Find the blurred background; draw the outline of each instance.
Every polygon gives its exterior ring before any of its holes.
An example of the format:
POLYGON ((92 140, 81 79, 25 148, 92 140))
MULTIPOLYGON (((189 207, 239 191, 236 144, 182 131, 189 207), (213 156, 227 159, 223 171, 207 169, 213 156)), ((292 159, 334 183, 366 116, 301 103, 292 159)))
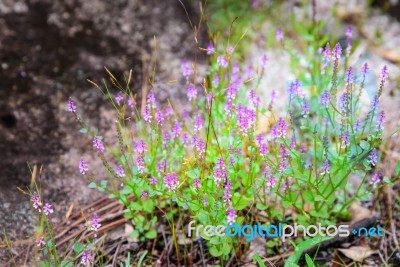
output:
MULTIPOLYGON (((88 181, 78 174, 77 168, 80 157, 84 154, 89 162, 96 157, 91 148, 91 141, 79 132, 79 126, 66 109, 66 101, 71 96, 89 124, 100 129, 105 137, 114 135, 112 109, 98 90, 85 80, 89 79, 101 83, 101 79, 106 76, 104 65, 118 78, 131 69, 133 73, 132 91, 140 95, 144 77, 149 73, 150 62, 156 57, 157 68, 155 81, 160 99, 180 100, 185 93, 180 76, 180 61, 185 58, 193 58, 197 47, 205 47, 208 42, 207 29, 202 27, 198 35, 199 44, 196 44, 192 27, 200 21, 200 1, 154 0, 0 0, 0 230, 6 229, 10 239, 27 239, 31 230, 29 198, 18 191, 17 187, 26 188, 31 181, 28 165, 43 164, 43 170, 40 180, 45 198, 53 202, 58 213, 62 215, 71 204, 82 205, 95 199, 100 195, 87 187, 88 181)), ((381 27, 382 35, 388 34, 380 48, 389 51, 398 44, 400 33, 399 21, 400 17, 399 1, 337 1, 344 10, 341 19, 345 22, 352 22, 359 16, 370 16, 372 8, 378 10, 378 14, 369 18, 377 28, 381 27), (391 40, 389 50, 384 49, 391 40)), ((268 6, 271 1, 233 1, 211 0, 208 14, 215 22, 215 28, 225 28, 235 16, 240 16, 243 10, 251 10, 260 5, 268 6), (229 14, 228 19, 219 13, 229 14), (232 6, 238 9, 231 11, 232 6)), ((381 59, 374 67, 385 61, 398 67, 399 50, 393 54, 374 53, 381 59)), ((317 1, 318 16, 322 17, 330 11, 334 3, 324 5, 324 1, 317 1)), ((287 1, 292 10, 301 9, 310 10, 304 1, 287 1)), ((398 89, 394 88, 397 98, 388 102, 395 115, 400 107, 398 89)), ((90 168, 99 176, 100 181, 104 176, 100 162, 90 168)), ((205 56, 199 56, 199 65, 205 65, 205 56)), ((257 19, 267 19, 266 15, 259 13, 257 19)), ((367 28, 367 33, 375 34, 374 28, 367 28)), ((370 36, 359 36, 368 42, 370 36)), ((282 70, 279 64, 272 72, 282 70)), ((281 24, 285 23, 285 19, 281 17, 281 24)))

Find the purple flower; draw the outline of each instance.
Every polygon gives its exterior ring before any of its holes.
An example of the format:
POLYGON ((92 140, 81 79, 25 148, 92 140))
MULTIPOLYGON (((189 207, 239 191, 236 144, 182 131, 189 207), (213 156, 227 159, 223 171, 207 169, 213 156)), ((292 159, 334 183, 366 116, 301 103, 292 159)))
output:
POLYGON ((116 173, 120 178, 121 176, 121 178, 126 176, 124 169, 122 165, 119 165, 119 166, 116 171, 116 173))
POLYGON ((152 117, 152 115, 149 107, 146 104, 146 107, 144 109, 142 114, 143 120, 149 123, 151 121, 152 117))
POLYGON ((118 92, 115 97, 115 100, 118 106, 120 106, 124 99, 124 97, 122 93, 123 92, 118 92))
POLYGON ((225 185, 224 191, 224 195, 223 198, 225 203, 229 203, 231 199, 232 195, 231 194, 232 185, 230 181, 227 181, 225 185))
POLYGON ((96 214, 95 213, 90 222, 90 230, 95 232, 94 237, 97 237, 97 232, 100 228, 101 227, 100 220, 99 216, 96 214))
POLYGON ((339 99, 339 103, 338 104, 341 111, 345 113, 347 112, 348 96, 346 92, 342 94, 339 99))
POLYGON ((299 152, 303 154, 307 152, 307 149, 305 145, 301 145, 299 149, 299 152))
POLYGON ((237 108, 237 124, 239 128, 243 135, 247 134, 248 130, 255 126, 256 120, 256 112, 253 110, 243 106, 239 105, 237 108))
POLYGON ((164 160, 158 163, 157 164, 157 170, 160 174, 161 173, 165 172, 168 167, 168 161, 164 159, 164 160))
POLYGON ((154 177, 152 177, 152 179, 151 177, 149 181, 150 185, 154 185, 153 186, 157 184, 157 179, 154 177))
POLYGON ((46 215, 46 216, 54 212, 54 211, 51 204, 47 203, 43 206, 43 211, 46 215))
POLYGON ((348 26, 346 30, 346 36, 348 39, 352 38, 353 30, 351 26, 348 26))
POLYGON ((103 153, 104 153, 105 149, 105 148, 102 142, 98 137, 94 137, 93 140, 93 146, 98 152, 103 153))
POLYGON ((296 95, 298 97, 303 97, 304 95, 301 88, 300 80, 296 79, 297 80, 292 81, 289 86, 289 95, 291 96, 296 95))
POLYGON ((334 48, 332 52, 332 56, 334 61, 338 61, 340 58, 342 52, 341 47, 339 43, 337 43, 334 48))
POLYGON ((185 132, 182 136, 182 140, 183 144, 188 145, 190 141, 189 139, 190 139, 188 134, 186 133, 185 132))
POLYGON ((276 181, 274 176, 272 174, 270 175, 269 176, 267 180, 266 183, 267 188, 272 188, 276 185, 276 181))
POLYGON ((142 156, 138 156, 140 157, 137 157, 135 161, 136 165, 137 168, 140 174, 144 174, 145 170, 145 166, 143 157, 142 156))
POLYGON ((175 121, 173 124, 172 130, 172 134, 174 138, 178 138, 180 135, 182 131, 182 125, 179 121, 175 121))
POLYGON ((386 112, 382 111, 380 112, 379 113, 377 119, 376 127, 377 131, 382 131, 384 129, 383 124, 385 120, 385 113, 386 112))
POLYGON ((157 124, 161 126, 165 119, 164 118, 163 114, 160 110, 156 110, 155 115, 156 120, 157 124))
POLYGON ((139 153, 140 154, 142 154, 147 151, 146 144, 141 138, 135 145, 135 151, 139 153))
POLYGON ((191 85, 190 83, 187 89, 187 94, 189 101, 193 101, 191 100, 196 99, 197 95, 197 90, 195 86, 191 82, 191 85))
POLYGON ((382 69, 380 74, 380 78, 381 82, 384 82, 388 77, 388 69, 386 65, 384 65, 382 69))
POLYGON ((322 171, 321 175, 328 174, 329 174, 330 166, 330 164, 328 160, 325 160, 322 167, 322 171))
POLYGON ((215 167, 214 174, 214 181, 217 186, 222 182, 224 182, 226 181, 227 173, 225 165, 224 159, 220 157, 217 162, 216 169, 215 167))
POLYGON ((85 160, 81 158, 79 164, 79 170, 82 175, 85 175, 88 171, 88 166, 85 160))
POLYGON ((261 156, 266 156, 268 152, 268 148, 266 144, 262 144, 260 147, 259 152, 261 156))
POLYGON ((197 151, 199 156, 202 156, 205 152, 205 141, 203 139, 199 138, 195 144, 196 151, 197 151))
POLYGON ((229 67, 228 66, 228 61, 225 56, 220 55, 220 56, 217 57, 217 64, 222 67, 225 68, 229 67))
POLYGON ((256 144, 259 148, 264 142, 264 136, 262 134, 258 134, 256 137, 256 144))
POLYGON ((74 101, 73 101, 71 97, 68 100, 67 104, 67 108, 69 112, 76 113, 76 105, 74 101))
POLYGON ((189 60, 184 59, 181 64, 182 73, 185 78, 190 78, 188 77, 192 74, 192 70, 189 62, 187 61, 189 60))
POLYGON ((377 164, 378 160, 378 153, 377 149, 374 148, 371 152, 368 157, 368 162, 373 166, 375 166, 377 164))
POLYGON ((146 199, 148 197, 148 193, 146 191, 142 191, 141 193, 141 197, 142 199, 146 199))
POLYGON ((361 71, 364 78, 365 78, 366 75, 368 71, 368 63, 367 65, 366 61, 362 67, 361 71))
POLYGON ((212 84, 214 88, 218 87, 219 83, 219 77, 220 76, 216 75, 213 77, 212 84))
POLYGON ((349 84, 353 83, 354 81, 354 75, 352 67, 349 67, 346 71, 346 83, 349 84))
POLYGON ((231 206, 227 211, 226 215, 227 217, 227 221, 228 225, 230 225, 234 223, 236 219, 237 215, 236 217, 236 213, 235 211, 231 206))
POLYGON ((194 125, 194 129, 196 132, 200 131, 203 127, 203 121, 201 115, 202 114, 198 114, 198 115, 195 120, 194 125))
POLYGON ((178 175, 175 173, 168 173, 170 174, 166 174, 164 178, 164 182, 166 187, 169 191, 173 191, 177 188, 179 183, 178 179, 178 175))
POLYGON ((354 124, 354 130, 355 132, 359 132, 361 127, 361 124, 360 119, 359 121, 358 118, 354 124))
POLYGON ((37 247, 41 248, 45 246, 46 244, 43 237, 44 236, 40 237, 40 239, 36 241, 36 243, 37 247))
POLYGON ((277 123, 278 124, 274 126, 276 131, 274 138, 275 136, 275 138, 280 137, 286 137, 286 124, 284 120, 282 119, 284 118, 279 118, 277 123))
POLYGON ((155 108, 157 107, 156 102, 155 94, 151 92, 149 93, 148 93, 146 102, 147 106, 155 108))
POLYGON ((233 100, 236 96, 238 89, 237 84, 233 83, 232 83, 228 86, 227 91, 227 97, 229 100, 233 100))
POLYGON ((379 171, 375 173, 372 178, 370 184, 374 185, 373 186, 373 188, 376 188, 382 181, 382 176, 383 176, 381 172, 379 172, 379 171))
POLYGON ((205 193, 203 200, 203 206, 206 207, 208 206, 208 199, 206 194, 205 193))
POLYGON ((330 46, 328 42, 325 47, 325 50, 324 48, 322 54, 323 60, 323 64, 324 68, 329 64, 331 56, 330 46))
POLYGON ((341 138, 341 142, 344 147, 347 147, 349 144, 349 133, 347 132, 343 134, 341 138))
POLYGON ((261 65, 264 69, 268 61, 268 57, 265 55, 263 55, 261 59, 261 65))
POLYGON ((169 106, 168 105, 165 109, 165 116, 168 118, 173 115, 173 111, 171 107, 169 106))
POLYGON ((194 188, 199 189, 201 187, 201 183, 199 178, 195 178, 197 179, 194 179, 193 184, 194 188))
POLYGON ((378 108, 379 104, 379 99, 378 95, 375 95, 371 103, 371 109, 374 110, 378 108))
POLYGON ((281 29, 282 28, 277 28, 276 30, 275 37, 277 42, 281 42, 283 39, 284 38, 283 33, 281 29))
POLYGON ((162 135, 161 137, 162 141, 162 145, 165 146, 169 145, 168 144, 171 140, 172 139, 171 136, 168 131, 162 131, 162 135))
POLYGON ((133 109, 135 104, 133 100, 130 98, 128 98, 127 103, 130 108, 133 109))
POLYGON ((33 207, 40 212, 41 211, 40 208, 42 206, 42 202, 41 202, 40 198, 36 192, 35 191, 32 195, 31 200, 33 207))
POLYGON ((227 49, 228 56, 229 55, 231 55, 234 51, 234 47, 233 46, 229 46, 227 49))
POLYGON ((90 251, 89 250, 85 250, 82 254, 82 255, 81 259, 80 264, 84 265, 88 265, 89 264, 93 261, 93 257, 90 251))
POLYGON ((261 97, 257 97, 254 90, 250 90, 249 94, 248 96, 254 107, 258 107, 259 106, 261 101, 260 98, 261 97))
POLYGON ((296 145, 296 142, 294 136, 291 138, 290 149, 294 150, 292 149, 295 149, 296 145))
POLYGON ((304 98, 302 106, 302 115, 305 117, 309 115, 310 111, 310 107, 307 101, 304 98))
POLYGON ((212 42, 210 41, 207 47, 206 52, 207 50, 207 55, 211 55, 215 53, 215 48, 212 42))

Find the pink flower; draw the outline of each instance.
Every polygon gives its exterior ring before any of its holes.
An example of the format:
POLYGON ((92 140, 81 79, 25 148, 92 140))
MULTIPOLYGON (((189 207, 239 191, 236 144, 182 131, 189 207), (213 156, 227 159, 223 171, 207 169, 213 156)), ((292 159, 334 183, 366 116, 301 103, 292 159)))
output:
POLYGON ((40 208, 42 206, 42 202, 41 202, 40 198, 36 192, 35 191, 32 195, 31 199, 33 207, 40 212, 41 211, 40 208))
POLYGON ((197 90, 195 86, 191 82, 191 85, 190 83, 187 89, 187 94, 189 101, 193 101, 191 100, 196 99, 197 95, 197 90))
POLYGON ((185 78, 190 78, 188 77, 192 74, 192 70, 189 62, 186 59, 182 61, 181 65, 182 73, 185 78))
POLYGON ((236 217, 236 213, 235 211, 231 206, 227 211, 227 213, 226 213, 228 225, 230 225, 234 223, 236 219, 237 215, 236 217))
POLYGON ((91 220, 90 225, 90 230, 95 232, 94 237, 97 237, 97 232, 100 228, 101 226, 99 216, 96 214, 95 213, 91 220))
POLYGON ((45 242, 43 237, 44 236, 40 237, 40 239, 36 241, 36 243, 37 247, 42 248, 44 247, 46 243, 45 242))
POLYGON ((220 66, 224 68, 227 68, 228 66, 228 59, 227 61, 226 57, 221 55, 222 56, 218 56, 217 60, 217 64, 220 66))
POLYGON ((121 178, 126 176, 124 169, 122 165, 119 165, 119 166, 116 171, 116 173, 120 178, 121 176, 121 178))
POLYGON ((207 49, 207 55, 211 55, 215 53, 215 48, 212 42, 210 41, 208 45, 206 51, 207 49))
POLYGON ((89 264, 93 261, 93 257, 90 251, 89 250, 85 250, 82 254, 80 264, 84 265, 88 265, 89 264))
POLYGON ((101 153, 104 153, 105 149, 105 148, 102 142, 98 137, 94 137, 93 140, 93 145, 96 150, 101 153))
POLYGON ((168 173, 170 174, 166 174, 164 178, 164 182, 166 187, 169 191, 173 191, 177 188, 179 183, 178 176, 176 173, 168 173))
POLYGON ((85 175, 88 171, 88 166, 85 160, 81 158, 79 164, 79 170, 82 175, 85 175))
POLYGON ((70 97, 67 103, 67 108, 69 112, 76 113, 76 105, 74 101, 73 101, 71 97, 70 97))
POLYGON ((46 203, 43 208, 43 212, 47 215, 48 215, 54 212, 54 211, 51 204, 47 203, 46 203))

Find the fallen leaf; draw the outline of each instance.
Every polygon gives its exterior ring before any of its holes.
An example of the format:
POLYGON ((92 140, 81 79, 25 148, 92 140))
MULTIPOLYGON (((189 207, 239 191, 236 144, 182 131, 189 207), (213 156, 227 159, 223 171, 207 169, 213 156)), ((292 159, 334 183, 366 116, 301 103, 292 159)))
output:
POLYGON ((354 222, 362 220, 370 217, 373 216, 373 212, 359 205, 359 203, 353 203, 350 207, 349 209, 352 216, 352 222, 354 222))
POLYGON ((250 242, 250 246, 248 251, 247 252, 245 257, 246 261, 251 261, 256 253, 258 255, 261 257, 265 257, 266 255, 266 251, 265 246, 266 242, 265 238, 262 237, 258 235, 256 235, 250 242))
POLYGON ((380 56, 389 61, 395 63, 399 63, 400 61, 400 48, 389 50, 378 48, 374 48, 373 50, 380 56))
POLYGON ((343 254, 348 258, 358 262, 362 262, 367 258, 372 255, 378 253, 378 251, 374 250, 372 250, 368 247, 354 246, 347 249, 336 249, 339 251, 343 254))

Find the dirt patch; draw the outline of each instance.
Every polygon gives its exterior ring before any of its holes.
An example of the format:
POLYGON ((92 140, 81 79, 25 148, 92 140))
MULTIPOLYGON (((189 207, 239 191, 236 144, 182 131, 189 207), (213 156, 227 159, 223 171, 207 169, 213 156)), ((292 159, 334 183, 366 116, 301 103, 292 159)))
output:
MULTIPOLYGON (((87 83, 86 78, 100 82, 105 74, 102 66, 106 66, 119 78, 125 70, 133 69, 134 78, 131 90, 138 93, 142 85, 144 67, 148 62, 153 49, 153 37, 157 37, 158 60, 156 92, 164 98, 182 99, 181 83, 165 86, 167 80, 180 80, 180 61, 184 58, 193 58, 195 44, 192 31, 185 12, 179 1, 137 1, 119 0, 115 1, 79 0, 56 1, 49 0, 3 1, 0 5, 0 154, 0 230, 6 229, 10 239, 26 239, 31 233, 32 214, 29 210, 29 199, 17 191, 17 186, 25 188, 29 185, 30 176, 27 164, 43 164, 44 171, 41 177, 44 198, 53 203, 57 212, 56 219, 62 216, 71 203, 84 204, 99 196, 87 187, 88 180, 78 174, 77 163, 83 154, 100 180, 105 178, 101 171, 101 163, 96 161, 91 146, 91 141, 79 132, 78 125, 66 110, 65 103, 70 95, 75 99, 81 112, 90 125, 99 128, 102 136, 112 136, 113 113, 99 92, 87 83)), ((194 2, 183 1, 194 23, 199 19, 194 2)), ((4 247, 0 247, 0 258, 5 259, 4 247)))

